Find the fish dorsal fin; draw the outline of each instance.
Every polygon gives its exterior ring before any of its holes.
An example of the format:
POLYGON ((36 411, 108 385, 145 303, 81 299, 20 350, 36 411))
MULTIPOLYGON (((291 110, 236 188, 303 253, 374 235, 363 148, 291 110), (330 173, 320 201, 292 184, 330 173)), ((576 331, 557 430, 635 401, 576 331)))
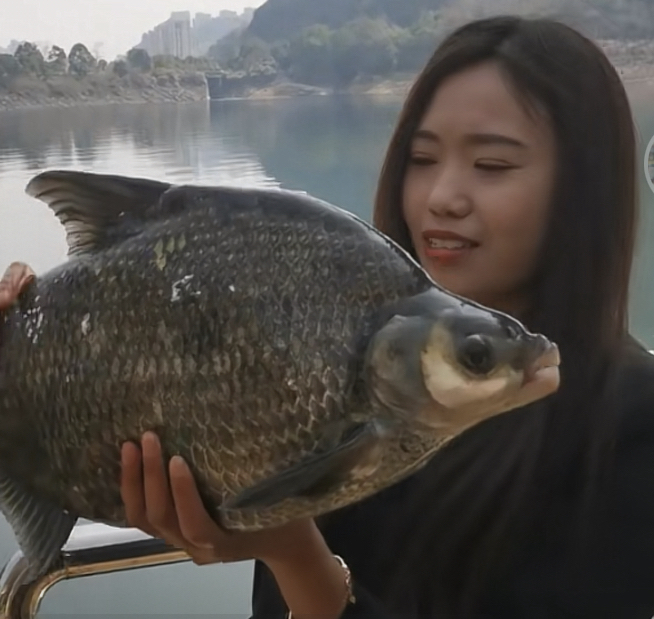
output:
POLYGON ((147 219, 147 210, 156 204, 171 185, 167 183, 146 179, 64 170, 54 170, 41 173, 31 180, 26 187, 27 194, 46 203, 62 223, 67 233, 68 255, 91 253, 112 244, 118 236, 122 238, 129 235, 129 225, 141 223, 147 219), (125 232, 121 235, 116 235, 119 228, 125 232))

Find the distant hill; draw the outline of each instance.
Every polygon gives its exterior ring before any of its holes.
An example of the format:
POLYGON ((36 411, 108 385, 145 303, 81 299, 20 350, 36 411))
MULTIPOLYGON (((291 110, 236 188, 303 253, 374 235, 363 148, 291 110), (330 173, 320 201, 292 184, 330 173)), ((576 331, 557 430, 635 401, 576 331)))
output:
POLYGON ((358 79, 387 75, 394 71, 411 71, 420 65, 432 50, 438 33, 439 6, 447 0, 291 0, 268 0, 255 11, 250 25, 232 33, 220 41, 209 50, 208 55, 228 71, 237 71, 247 74, 274 73, 299 83, 344 87, 358 79))
POLYGON ((447 19, 452 24, 474 18, 501 13, 513 13, 537 16, 546 16, 556 18, 577 28, 589 36, 598 39, 643 40, 654 38, 654 0, 455 0, 448 3, 447 19))
POLYGON ((205 55, 213 44, 218 40, 235 30, 248 26, 252 18, 253 13, 253 9, 246 9, 241 15, 233 11, 223 10, 216 16, 196 15, 191 33, 194 44, 194 55, 201 56, 205 55))
POLYGON ((248 33, 270 43, 282 39, 288 39, 305 28, 317 25, 323 25, 333 29, 341 28, 349 22, 365 17, 376 19, 379 18, 401 27, 408 27, 417 22, 423 13, 441 8, 448 0, 274 0, 269 0, 256 10, 248 29, 248 33))
POLYGON ((207 54, 228 72, 239 72, 246 75, 273 74, 285 79, 311 85, 341 88, 354 83, 419 70, 442 37, 454 27, 472 18, 501 13, 550 16, 575 26, 593 38, 625 41, 654 40, 654 0, 268 0, 254 12, 250 25, 233 31, 210 48, 207 54))

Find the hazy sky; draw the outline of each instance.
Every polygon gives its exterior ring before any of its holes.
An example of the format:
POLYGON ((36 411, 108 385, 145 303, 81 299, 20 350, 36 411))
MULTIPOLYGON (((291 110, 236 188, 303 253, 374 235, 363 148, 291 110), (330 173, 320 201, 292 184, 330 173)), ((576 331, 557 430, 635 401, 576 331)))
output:
POLYGON ((6 47, 10 40, 48 41, 69 50, 74 43, 83 42, 91 51, 97 42, 105 42, 100 51, 102 56, 110 60, 139 42, 142 34, 170 16, 170 12, 184 10, 216 14, 222 9, 241 11, 246 7, 259 7, 265 0, 19 0, 15 2, 0 0, 2 7, 0 19, 0 47, 6 47))

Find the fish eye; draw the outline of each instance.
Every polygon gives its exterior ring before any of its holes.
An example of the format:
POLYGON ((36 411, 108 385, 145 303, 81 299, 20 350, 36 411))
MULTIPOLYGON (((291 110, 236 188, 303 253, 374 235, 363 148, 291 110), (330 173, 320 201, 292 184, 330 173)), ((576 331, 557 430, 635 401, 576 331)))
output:
POLYGON ((458 357, 459 361, 466 369, 475 374, 481 375, 488 374, 493 368, 496 362, 494 352, 490 344, 487 339, 479 335, 471 335, 464 340, 458 351, 458 357))

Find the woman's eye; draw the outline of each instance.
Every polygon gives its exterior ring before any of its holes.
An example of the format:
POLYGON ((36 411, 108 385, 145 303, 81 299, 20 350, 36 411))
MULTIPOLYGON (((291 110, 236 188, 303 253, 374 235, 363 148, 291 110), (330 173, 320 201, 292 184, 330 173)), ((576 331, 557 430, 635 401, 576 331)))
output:
POLYGON ((427 156, 423 155, 416 155, 410 155, 410 162, 415 165, 431 165, 436 163, 436 160, 432 157, 427 156))
POLYGON ((475 167, 483 171, 496 172, 506 171, 515 168, 515 166, 508 164, 497 163, 483 162, 478 162, 475 167))

